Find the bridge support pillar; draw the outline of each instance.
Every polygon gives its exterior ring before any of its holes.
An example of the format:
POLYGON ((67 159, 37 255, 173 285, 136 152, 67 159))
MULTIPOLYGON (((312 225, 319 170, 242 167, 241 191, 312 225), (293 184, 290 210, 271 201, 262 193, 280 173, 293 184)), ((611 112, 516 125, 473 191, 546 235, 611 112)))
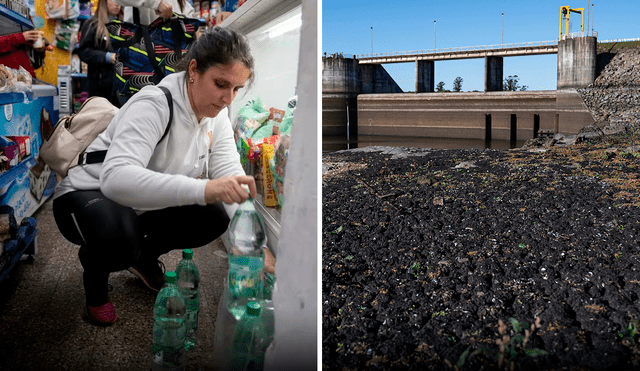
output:
POLYGON ((557 77, 557 90, 583 88, 594 82, 596 75, 596 66, 597 42, 596 37, 577 37, 575 38, 567 38, 558 42, 557 77))
POLYGON ((485 73, 484 88, 485 92, 488 91, 503 91, 503 57, 487 56, 485 59, 485 73))
POLYGON ((430 92, 434 92, 434 86, 435 74, 434 61, 420 60, 415 61, 415 93, 430 92))

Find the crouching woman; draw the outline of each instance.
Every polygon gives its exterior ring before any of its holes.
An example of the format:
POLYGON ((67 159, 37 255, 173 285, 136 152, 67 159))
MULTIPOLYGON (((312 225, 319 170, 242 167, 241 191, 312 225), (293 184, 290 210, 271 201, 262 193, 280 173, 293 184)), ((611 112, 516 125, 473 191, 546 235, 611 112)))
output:
POLYGON ((86 299, 86 314, 89 321, 100 326, 114 324, 117 318, 116 310, 108 295, 108 280, 110 273, 127 269, 142 279, 150 289, 157 291, 163 286, 163 267, 158 257, 175 249, 194 248, 206 245, 224 233, 230 220, 224 204, 241 203, 257 193, 254 178, 244 174, 236 148, 227 108, 241 89, 253 81, 254 63, 246 38, 231 30, 215 28, 207 31, 192 45, 184 59, 182 71, 168 75, 156 86, 149 86, 136 93, 118 112, 106 130, 93 141, 86 152, 107 150, 103 162, 73 167, 56 188, 53 204, 54 217, 58 227, 65 238, 78 245, 86 299), (164 93, 158 86, 166 87, 172 95, 173 118, 165 137, 170 115, 170 108, 164 93))

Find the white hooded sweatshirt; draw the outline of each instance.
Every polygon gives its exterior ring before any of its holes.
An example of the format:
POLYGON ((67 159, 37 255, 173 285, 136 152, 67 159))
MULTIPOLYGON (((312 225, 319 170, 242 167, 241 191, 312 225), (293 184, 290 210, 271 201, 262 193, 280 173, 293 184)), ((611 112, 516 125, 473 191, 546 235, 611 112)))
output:
MULTIPOLYGON (((156 86, 147 86, 134 95, 117 113, 105 131, 98 136, 88 148, 86 152, 109 149, 103 163, 73 167, 57 187, 54 198, 74 190, 100 190, 111 200, 133 208, 138 212, 194 204, 205 205, 205 187, 208 179, 237 175, 245 175, 235 143, 233 130, 225 107, 215 118, 204 118, 198 122, 187 95, 185 71, 166 76, 159 85, 169 88, 173 98, 173 121, 167 136, 159 143, 169 119, 169 110, 164 92, 156 86)), ((227 212, 233 211, 226 204, 227 212)))

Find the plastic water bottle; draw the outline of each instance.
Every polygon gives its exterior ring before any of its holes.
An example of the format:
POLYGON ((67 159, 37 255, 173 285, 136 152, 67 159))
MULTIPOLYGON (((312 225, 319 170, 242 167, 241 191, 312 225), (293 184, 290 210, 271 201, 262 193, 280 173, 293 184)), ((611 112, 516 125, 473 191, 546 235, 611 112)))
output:
POLYGON ((233 371, 240 371, 244 370, 259 371, 263 370, 265 352, 272 339, 268 329, 261 315, 261 306, 259 302, 252 301, 247 303, 245 312, 241 317, 235 328, 232 344, 230 365, 229 369, 233 371))
POLYGON ((185 322, 186 330, 185 349, 190 350, 196 347, 196 332, 198 328, 199 300, 199 283, 200 279, 198 270, 193 260, 193 250, 186 248, 183 252, 183 258, 179 263, 176 269, 177 279, 177 284, 186 302, 186 313, 185 322))
POLYGON ((231 220, 228 231, 231 248, 228 258, 229 267, 228 286, 230 299, 228 304, 231 314, 238 320, 245 310, 246 304, 252 299, 262 299, 264 285, 261 275, 264 270, 264 255, 263 248, 266 244, 266 227, 263 217, 254 207, 253 200, 249 199, 240 206, 231 220))
POLYGON ((153 370, 178 370, 182 371, 186 369, 183 361, 185 337, 185 316, 186 308, 185 301, 179 289, 176 284, 177 276, 175 272, 167 272, 165 275, 165 284, 156 297, 154 308, 153 341, 153 370))

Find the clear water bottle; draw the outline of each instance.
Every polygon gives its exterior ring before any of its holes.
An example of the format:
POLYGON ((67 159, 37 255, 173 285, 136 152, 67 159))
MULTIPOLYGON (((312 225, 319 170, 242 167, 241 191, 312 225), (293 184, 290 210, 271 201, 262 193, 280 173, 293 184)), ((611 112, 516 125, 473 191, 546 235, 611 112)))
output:
POLYGON ((186 330, 185 349, 190 350, 196 347, 196 332, 198 328, 199 301, 199 283, 200 279, 198 270, 193 260, 193 250, 186 248, 183 252, 183 258, 179 263, 176 269, 177 279, 177 284, 186 302, 186 313, 185 322, 186 330))
POLYGON ((255 300, 246 304, 245 311, 236 325, 232 344, 230 365, 229 369, 233 371, 240 371, 244 370, 259 371, 263 370, 265 352, 268 346, 271 342, 272 338, 261 313, 261 304, 255 300))
POLYGON ((176 272, 167 272, 165 275, 165 284, 156 297, 154 308, 153 341, 153 370, 173 371, 178 370, 182 371, 186 369, 183 358, 184 354, 185 332, 185 318, 186 306, 185 301, 176 283, 177 277, 176 272))
POLYGON ((245 310, 246 304, 252 299, 262 299, 264 282, 261 276, 264 270, 264 255, 263 248, 266 244, 266 229, 264 218, 254 207, 253 200, 249 199, 240 206, 231 220, 228 231, 231 248, 228 258, 229 265, 228 286, 230 296, 229 309, 235 318, 239 319, 245 310))

